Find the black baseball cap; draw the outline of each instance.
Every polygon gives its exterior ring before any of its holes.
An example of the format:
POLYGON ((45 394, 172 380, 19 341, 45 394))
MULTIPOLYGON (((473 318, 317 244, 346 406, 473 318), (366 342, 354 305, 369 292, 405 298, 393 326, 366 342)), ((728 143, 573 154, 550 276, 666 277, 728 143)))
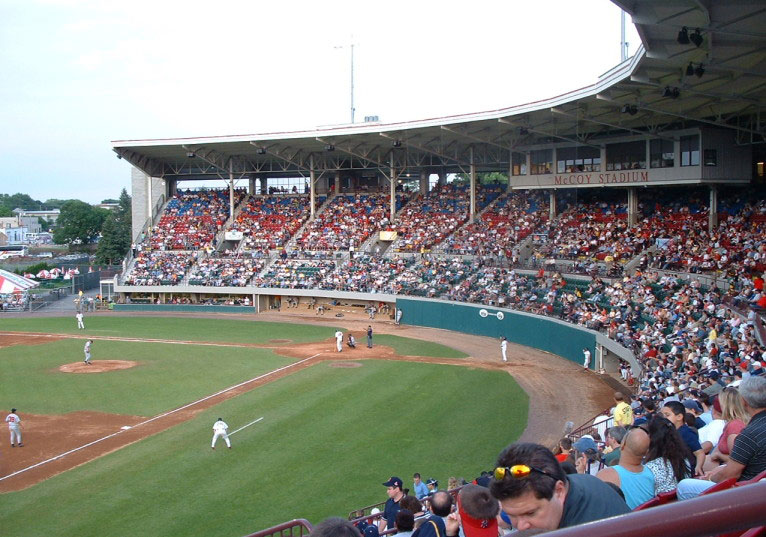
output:
POLYGON ((392 487, 397 487, 401 489, 403 485, 403 484, 402 480, 398 477, 392 476, 389 480, 381 484, 385 485, 383 486, 392 487))

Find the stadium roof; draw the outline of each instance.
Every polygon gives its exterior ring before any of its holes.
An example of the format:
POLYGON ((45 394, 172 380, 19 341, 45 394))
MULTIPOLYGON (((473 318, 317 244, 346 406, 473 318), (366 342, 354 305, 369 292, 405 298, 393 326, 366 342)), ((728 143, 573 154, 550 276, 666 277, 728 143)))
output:
POLYGON ((193 138, 113 141, 115 153, 151 176, 175 179, 202 179, 231 174, 279 176, 309 175, 309 170, 379 170, 465 172, 473 162, 479 171, 507 170, 511 151, 523 152, 555 143, 599 147, 607 137, 636 135, 672 139, 669 130, 705 125, 731 130, 742 145, 765 142, 766 124, 760 117, 766 110, 766 4, 761 0, 612 0, 632 17, 643 43, 635 55, 604 74, 594 84, 552 98, 497 110, 395 123, 359 123, 301 131, 193 138))

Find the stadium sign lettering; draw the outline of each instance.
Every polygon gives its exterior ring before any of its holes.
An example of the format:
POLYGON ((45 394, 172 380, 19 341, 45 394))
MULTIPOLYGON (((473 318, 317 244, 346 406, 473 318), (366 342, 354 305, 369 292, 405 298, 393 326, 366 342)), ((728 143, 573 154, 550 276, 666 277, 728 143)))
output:
POLYGON ((556 185, 572 185, 595 184, 632 183, 649 182, 649 171, 628 171, 626 172, 603 173, 595 174, 579 174, 555 175, 554 180, 556 185))

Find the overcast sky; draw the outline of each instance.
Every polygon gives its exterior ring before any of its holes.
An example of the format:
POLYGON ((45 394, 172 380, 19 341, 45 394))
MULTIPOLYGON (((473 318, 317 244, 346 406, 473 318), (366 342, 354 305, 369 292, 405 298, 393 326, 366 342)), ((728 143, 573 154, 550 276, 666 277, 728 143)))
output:
MULTIPOLYGON (((130 191, 130 167, 111 152, 111 140, 260 133, 350 122, 350 43, 354 43, 356 121, 375 114, 383 121, 409 120, 494 109, 553 96, 595 82, 598 76, 619 62, 620 10, 608 0, 404 1, 283 1, 223 0, 219 2, 160 0, 0 0, 0 193, 26 192, 36 199, 77 198, 93 203, 116 197, 124 186, 130 191)), ((632 55, 640 42, 628 17, 628 39, 632 55)))

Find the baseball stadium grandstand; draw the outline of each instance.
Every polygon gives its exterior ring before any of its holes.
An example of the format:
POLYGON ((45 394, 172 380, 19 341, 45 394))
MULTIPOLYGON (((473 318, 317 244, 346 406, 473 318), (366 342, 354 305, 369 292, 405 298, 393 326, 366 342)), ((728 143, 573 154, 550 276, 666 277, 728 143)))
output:
MULTIPOLYGON (((765 373, 766 349, 764 274, 766 258, 766 4, 750 1, 612 0, 632 18, 643 43, 635 55, 599 76, 594 84, 560 95, 502 109, 411 122, 351 124, 303 131, 175 139, 114 141, 113 151, 132 166, 133 246, 113 287, 120 298, 115 310, 140 311, 153 308, 258 313, 280 308, 289 295, 290 304, 349 306, 388 312, 403 323, 498 337, 553 353, 579 363, 587 348, 586 368, 616 378, 637 415, 670 398, 702 413, 715 395, 765 373)), ((588 525, 587 535, 764 535, 765 483, 755 483, 765 469, 762 462, 715 486, 722 491, 645 510, 655 499, 622 517, 588 525)), ((573 431, 570 439, 608 442, 607 428, 614 425, 608 415, 573 431)), ((259 537, 289 531, 306 532, 311 526, 301 522, 259 532, 259 537)), ((703 474, 704 453, 685 477, 703 474)), ((556 535, 584 535, 587 530, 575 526, 556 535)), ((364 508, 362 519, 380 518, 364 508)), ((676 472, 671 491, 684 479, 676 472)))

